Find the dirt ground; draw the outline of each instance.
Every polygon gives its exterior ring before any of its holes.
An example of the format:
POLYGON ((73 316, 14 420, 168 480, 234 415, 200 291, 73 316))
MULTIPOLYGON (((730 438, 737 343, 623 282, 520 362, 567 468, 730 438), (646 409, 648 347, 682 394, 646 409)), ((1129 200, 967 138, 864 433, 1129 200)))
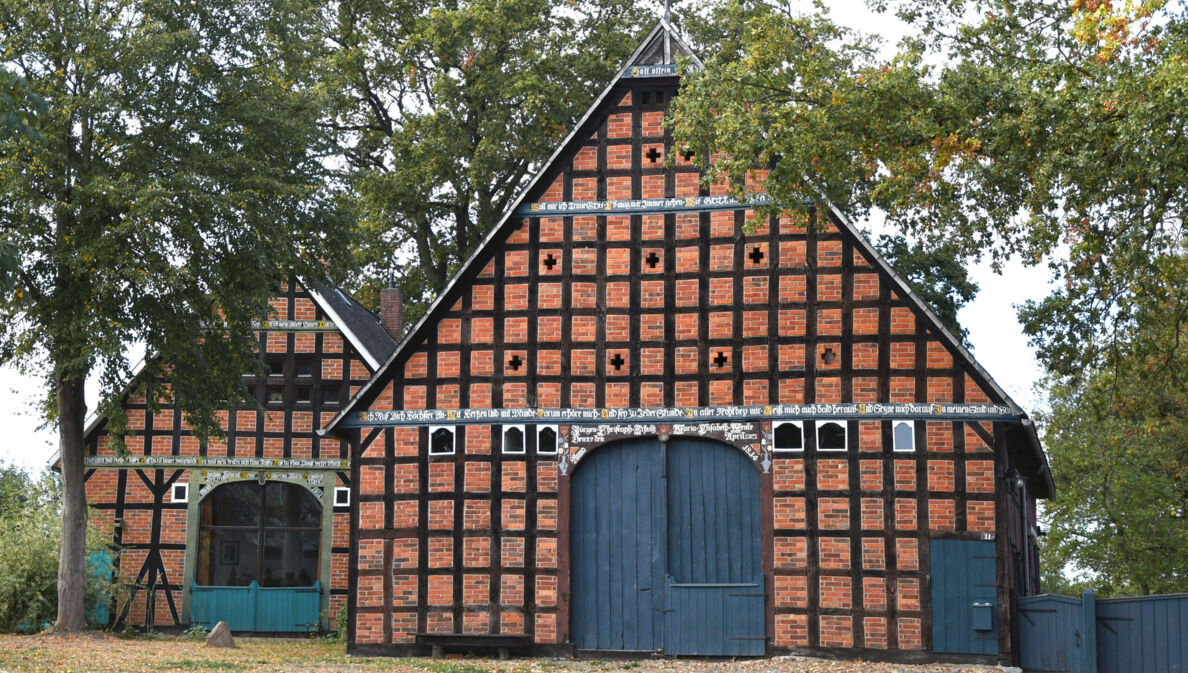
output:
POLYGON ((28 636, 0 635, 0 673, 34 672, 73 673, 108 672, 131 673, 169 673, 198 671, 291 672, 334 672, 383 671, 449 673, 591 673, 692 671, 700 673, 984 673, 995 668, 938 664, 917 666, 849 661, 828 661, 781 658, 732 662, 724 661, 649 660, 637 661, 583 661, 552 659, 515 659, 508 661, 472 658, 385 658, 347 656, 344 644, 320 638, 301 639, 239 638, 234 649, 207 648, 201 640, 181 636, 123 637, 97 633, 67 636, 44 635, 28 636))

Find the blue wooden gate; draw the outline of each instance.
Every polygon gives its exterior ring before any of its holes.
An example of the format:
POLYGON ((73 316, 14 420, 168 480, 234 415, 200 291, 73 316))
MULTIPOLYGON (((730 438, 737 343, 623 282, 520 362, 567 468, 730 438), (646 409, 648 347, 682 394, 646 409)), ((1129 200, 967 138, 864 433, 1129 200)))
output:
POLYGON ((1020 664, 1027 673, 1188 673, 1188 594, 1097 599, 1092 591, 1086 591, 1080 598, 1046 595, 1024 597, 1019 600, 1020 664))
POLYGON ((1082 627, 1082 603, 1080 599, 1054 595, 1026 596, 1019 600, 1018 617, 1020 640, 1020 666, 1030 673, 1083 673, 1084 648, 1086 644, 1086 636, 1082 627))
POLYGON ((931 595, 933 627, 933 651, 943 653, 981 654, 992 655, 998 654, 997 594, 995 544, 989 541, 933 539, 930 543, 931 595))
POLYGON ((579 649, 660 651, 676 655, 731 656, 762 656, 765 652, 765 596, 760 547, 759 475, 749 459, 736 449, 708 440, 676 439, 668 443, 647 439, 613 444, 594 451, 575 473, 572 484, 572 629, 574 644, 579 649))
POLYGON ((226 621, 233 632, 311 632, 319 629, 321 589, 320 580, 310 587, 262 587, 254 580, 248 586, 238 587, 191 585, 191 623, 211 628, 219 621, 226 621))

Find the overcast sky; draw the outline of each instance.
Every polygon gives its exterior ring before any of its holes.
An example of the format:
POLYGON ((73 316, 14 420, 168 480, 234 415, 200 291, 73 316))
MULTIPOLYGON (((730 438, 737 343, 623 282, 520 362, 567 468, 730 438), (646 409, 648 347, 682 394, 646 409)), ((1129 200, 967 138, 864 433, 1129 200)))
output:
MULTIPOLYGON (((972 268, 973 277, 981 289, 976 299, 960 313, 959 320, 969 331, 975 357, 997 382, 1027 411, 1034 412, 1041 401, 1037 399, 1033 387, 1041 372, 1018 322, 1016 306, 1027 299, 1040 299, 1049 292, 1050 280, 1046 268, 1028 268, 1016 263, 1009 263, 1001 275, 994 274, 986 263, 972 268)), ((36 430, 42 421, 34 406, 44 395, 43 380, 22 375, 12 368, 0 368, 0 427, 3 431, 4 442, 0 449, 0 461, 39 470, 55 451, 57 434, 52 430, 36 430)), ((862 31, 882 35, 890 49, 907 29, 894 17, 874 14, 867 9, 864 0, 826 0, 835 19, 862 31)), ((95 387, 92 383, 88 391, 88 408, 95 407, 95 387)), ((878 219, 859 224, 876 231, 882 228, 878 219)))

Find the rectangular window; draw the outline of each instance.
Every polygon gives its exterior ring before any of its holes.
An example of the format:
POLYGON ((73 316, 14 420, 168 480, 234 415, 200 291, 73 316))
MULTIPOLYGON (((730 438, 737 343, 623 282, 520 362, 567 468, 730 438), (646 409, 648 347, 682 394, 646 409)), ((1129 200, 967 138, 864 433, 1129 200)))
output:
POLYGON ((174 503, 184 503, 188 502, 188 482, 177 482, 172 485, 171 490, 171 501, 174 503))

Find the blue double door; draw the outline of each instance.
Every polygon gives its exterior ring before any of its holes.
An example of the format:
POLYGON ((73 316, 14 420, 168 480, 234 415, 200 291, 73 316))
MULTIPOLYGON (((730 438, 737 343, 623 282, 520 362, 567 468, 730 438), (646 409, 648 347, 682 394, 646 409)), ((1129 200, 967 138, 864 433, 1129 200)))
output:
POLYGON ((676 655, 723 656, 762 656, 765 652, 765 592, 761 558, 759 473, 749 458, 737 449, 709 440, 675 438, 668 442, 647 438, 610 444, 594 451, 579 464, 571 481, 571 636, 576 649, 654 652, 676 655))

